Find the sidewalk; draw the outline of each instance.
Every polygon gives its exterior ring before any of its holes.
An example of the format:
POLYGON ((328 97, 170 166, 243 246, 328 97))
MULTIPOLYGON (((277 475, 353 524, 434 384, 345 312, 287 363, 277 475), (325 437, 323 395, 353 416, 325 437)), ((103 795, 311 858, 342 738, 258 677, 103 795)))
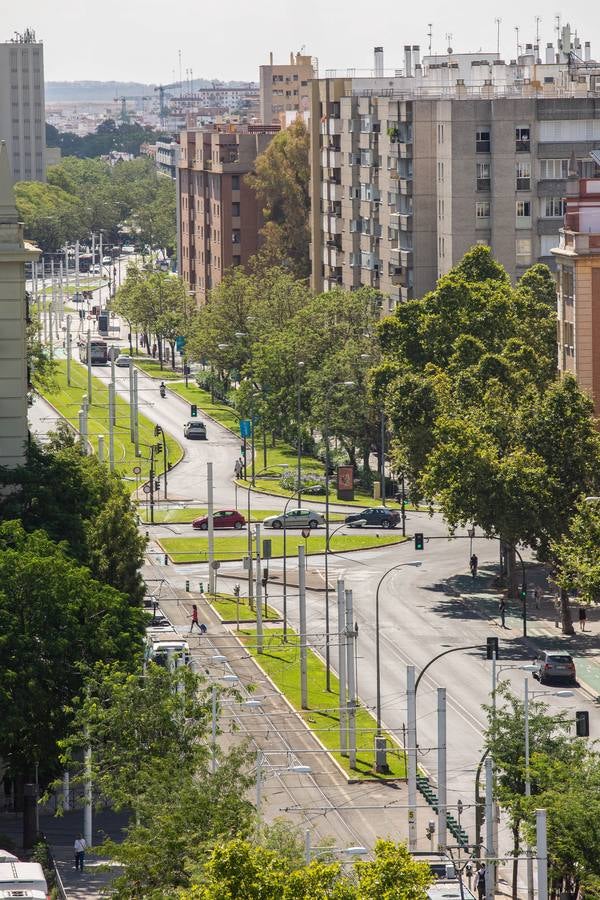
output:
POLYGON ((448 579, 448 584, 470 613, 474 613, 493 622, 497 628, 501 639, 525 641, 531 648, 531 658, 540 649, 555 649, 568 650, 573 657, 581 686, 594 696, 600 696, 600 610, 593 607, 587 609, 586 632, 579 632, 576 600, 571 605, 575 635, 562 635, 556 611, 555 596, 548 591, 545 568, 540 564, 527 565, 527 576, 529 588, 527 602, 527 637, 523 638, 523 619, 521 602, 513 600, 507 602, 506 628, 502 630, 499 612, 499 603, 503 592, 493 585, 498 574, 495 567, 480 568, 477 578, 473 580, 469 575, 459 575, 448 579), (532 590, 538 584, 544 592, 539 608, 535 604, 532 590))

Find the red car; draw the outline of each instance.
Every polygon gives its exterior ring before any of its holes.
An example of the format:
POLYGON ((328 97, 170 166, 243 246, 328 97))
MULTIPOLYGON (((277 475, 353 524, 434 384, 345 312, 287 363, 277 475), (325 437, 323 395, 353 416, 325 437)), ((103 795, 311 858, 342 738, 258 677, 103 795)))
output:
MULTIPOLYGON (((213 516, 214 528, 234 528, 238 530, 242 529, 246 523, 245 517, 241 513, 236 510, 220 510, 214 512, 213 516)), ((208 516, 203 516, 194 520, 192 524, 194 529, 208 530, 208 516)))

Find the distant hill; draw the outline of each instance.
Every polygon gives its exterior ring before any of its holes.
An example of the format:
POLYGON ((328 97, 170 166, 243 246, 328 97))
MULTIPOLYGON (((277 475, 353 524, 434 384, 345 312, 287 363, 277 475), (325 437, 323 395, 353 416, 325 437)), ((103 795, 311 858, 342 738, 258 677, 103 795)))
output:
MULTIPOLYGON (((49 81, 45 83, 45 102, 110 101, 119 96, 151 96, 158 85, 133 82, 101 81, 77 81, 71 82, 49 81)), ((249 83, 237 81, 223 82, 218 80, 200 79, 193 79, 192 90, 214 86, 221 86, 234 88, 243 86, 249 83)), ((179 90, 179 83, 164 86, 175 92, 179 90)), ((184 81, 184 91, 189 89, 189 83, 184 81)))

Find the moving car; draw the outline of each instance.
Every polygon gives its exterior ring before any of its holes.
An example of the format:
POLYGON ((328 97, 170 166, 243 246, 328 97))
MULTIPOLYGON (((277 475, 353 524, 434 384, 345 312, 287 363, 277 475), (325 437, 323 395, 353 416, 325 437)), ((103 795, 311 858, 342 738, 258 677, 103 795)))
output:
POLYGON ((385 529, 390 528, 395 528, 400 521, 400 513, 395 510, 391 510, 384 507, 374 507, 372 508, 366 508, 359 512, 346 516, 345 523, 353 527, 362 527, 363 525, 381 527, 385 529))
MULTIPOLYGON (((287 512, 285 516, 285 525, 286 529, 303 527, 316 528, 325 523, 325 518, 321 513, 308 509, 294 509, 287 512)), ((264 527, 278 529, 284 528, 284 518, 283 513, 265 518, 263 522, 264 527)))
POLYGON ((206 440, 207 438, 206 424, 200 420, 189 420, 184 426, 184 437, 188 439, 206 440))
POLYGON ((565 680, 576 684, 576 668, 572 657, 568 651, 562 650, 545 650, 539 652, 535 660, 536 670, 533 675, 538 678, 541 684, 554 680, 565 680))
POLYGON ((118 367, 130 367, 131 363, 131 357, 128 355, 119 355, 115 360, 115 365, 118 367))
MULTIPOLYGON (((214 528, 234 528, 238 531, 245 526, 246 522, 245 518, 241 513, 236 510, 221 510, 214 512, 213 517, 214 528)), ((208 530, 208 516, 201 516, 193 521, 192 525, 194 529, 208 530)))

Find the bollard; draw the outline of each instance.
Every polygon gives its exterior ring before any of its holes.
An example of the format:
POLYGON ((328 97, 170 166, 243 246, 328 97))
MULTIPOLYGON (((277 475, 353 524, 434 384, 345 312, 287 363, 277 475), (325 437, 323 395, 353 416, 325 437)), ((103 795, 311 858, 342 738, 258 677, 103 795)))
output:
POLYGON ((389 773, 389 768, 387 764, 387 742, 385 737, 381 736, 375 736, 375 756, 376 758, 375 771, 379 773, 389 773))

